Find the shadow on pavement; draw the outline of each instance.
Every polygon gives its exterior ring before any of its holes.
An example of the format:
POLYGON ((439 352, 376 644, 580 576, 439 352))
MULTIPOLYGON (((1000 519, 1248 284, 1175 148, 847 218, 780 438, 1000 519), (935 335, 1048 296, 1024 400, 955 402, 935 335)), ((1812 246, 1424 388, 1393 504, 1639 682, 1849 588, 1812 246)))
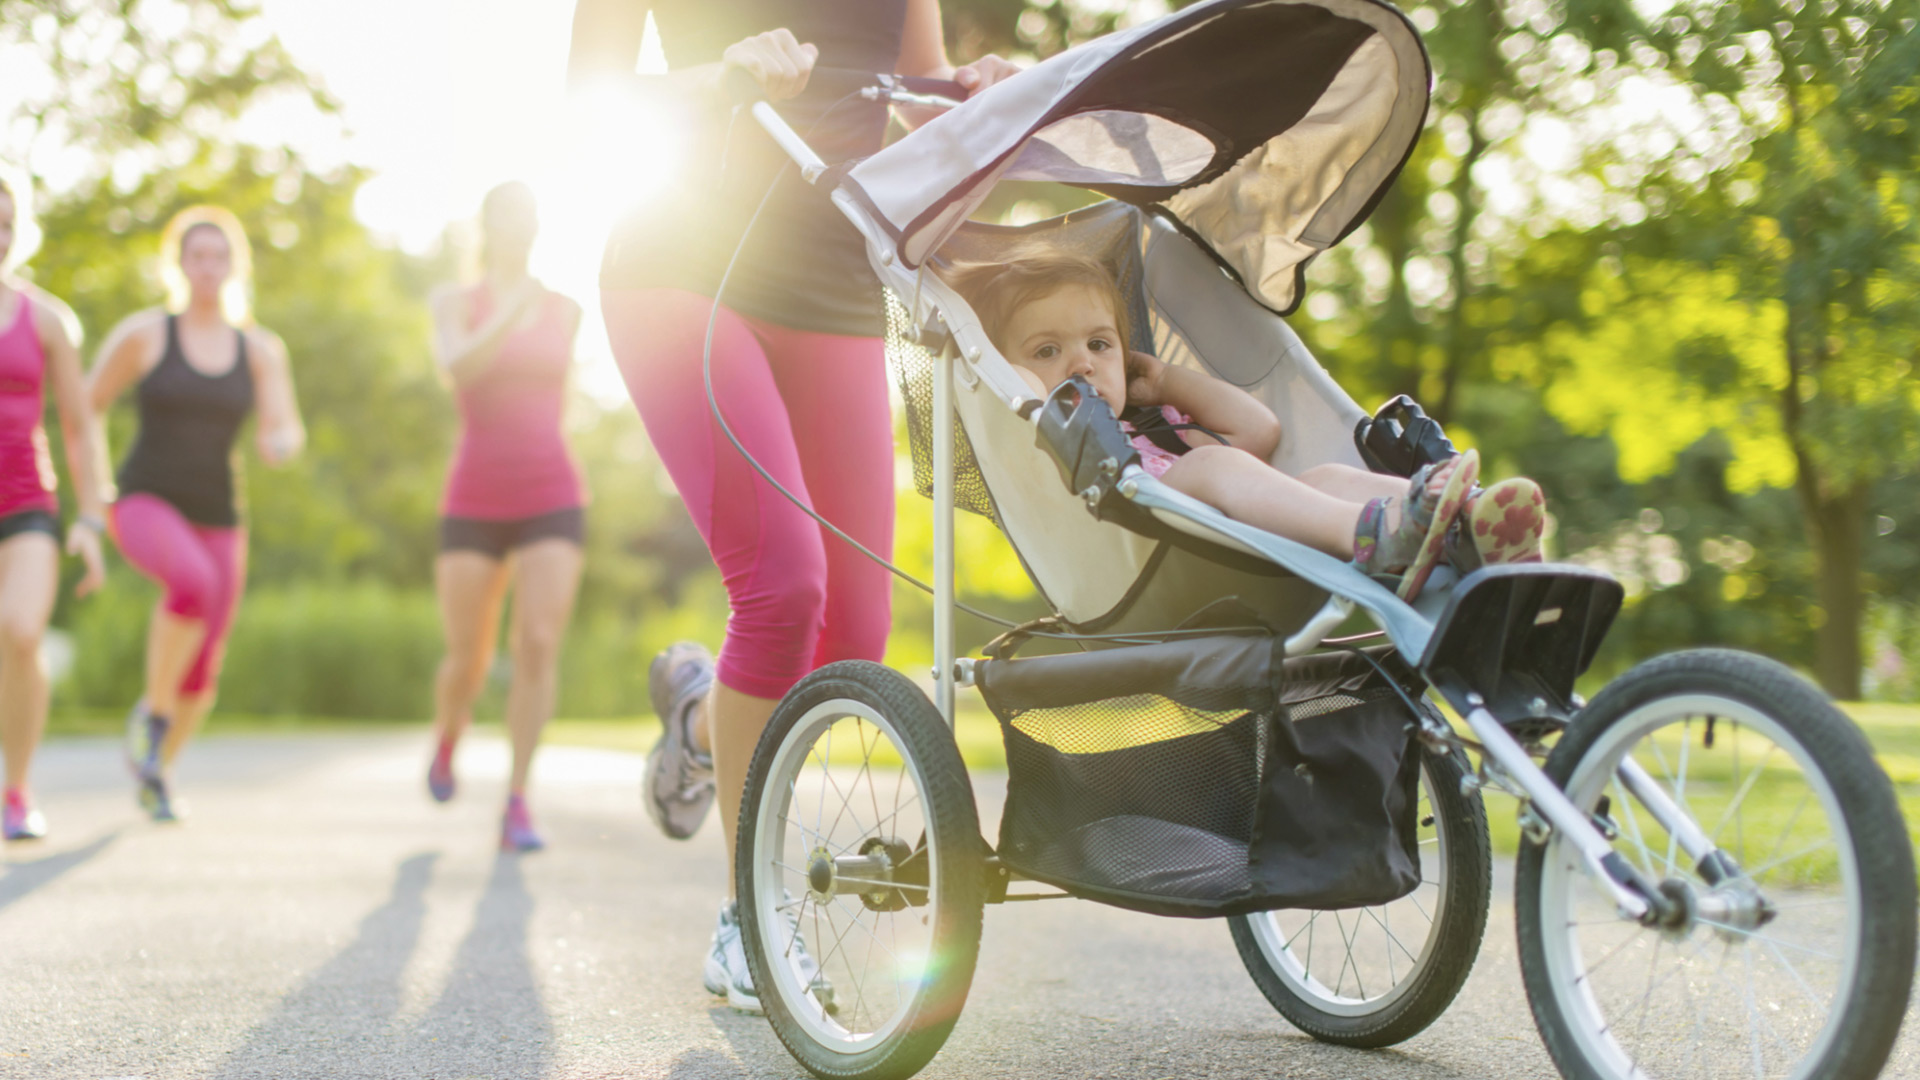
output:
POLYGON ((395 1054, 389 1025, 400 1008, 400 978, 419 938, 425 914, 424 896, 437 855, 422 853, 401 861, 389 900, 364 918, 353 941, 283 1001, 278 1011, 250 1034, 245 1043, 233 1052, 215 1076, 227 1080, 248 1077, 278 1077, 318 1071, 323 1060, 354 1068, 325 1068, 330 1075, 385 1075, 379 1063, 395 1054))
POLYGON ((538 1078, 552 1062, 552 1027, 540 998, 528 957, 527 930, 534 906, 516 856, 499 856, 476 909, 473 927, 458 949, 443 994, 410 1031, 395 1031, 393 1022, 401 1007, 401 978, 419 940, 425 913, 425 894, 437 854, 419 854, 401 862, 389 900, 365 918, 354 941, 310 977, 230 1057, 216 1076, 221 1080, 298 1075, 341 1077, 439 1076, 538 1078))
POLYGON ((4 908, 71 869, 88 861, 104 851, 120 834, 116 829, 79 848, 29 861, 9 861, 0 875, 0 910, 4 908))
POLYGON ((519 855, 500 854, 476 910, 473 927, 458 949, 443 994, 422 1018, 410 1037, 407 1067, 396 1075, 533 1078, 544 1075, 553 1060, 552 1023, 544 1008, 528 954, 528 929, 535 903, 524 883, 519 855))

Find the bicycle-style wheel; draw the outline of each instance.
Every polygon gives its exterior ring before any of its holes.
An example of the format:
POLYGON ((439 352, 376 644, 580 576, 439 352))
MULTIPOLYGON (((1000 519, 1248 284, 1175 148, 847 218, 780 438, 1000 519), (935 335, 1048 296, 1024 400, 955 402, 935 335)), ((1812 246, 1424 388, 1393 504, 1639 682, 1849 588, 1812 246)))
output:
POLYGON ((1418 814, 1422 880, 1410 895, 1384 905, 1340 911, 1282 910, 1232 918, 1229 925, 1244 965, 1265 996, 1289 1022, 1318 1040, 1371 1049, 1396 1044, 1422 1031, 1448 1008, 1470 972, 1484 934, 1490 894, 1490 854, 1485 811, 1478 794, 1460 793, 1466 767, 1459 754, 1422 753, 1418 814))
POLYGON ((746 957, 769 1022, 796 1060, 818 1077, 888 1080, 917 1073, 944 1043, 960 1013, 977 960, 984 898, 984 857, 971 787, 950 731, 935 708, 907 679, 875 663, 843 662, 818 670, 785 695, 755 751, 739 820, 735 871, 746 957))
POLYGON ((1759 657, 1719 649, 1669 655, 1640 665, 1607 687, 1571 724, 1544 767, 1576 805, 1593 812, 1620 852, 1671 900, 1673 916, 1661 927, 1623 919, 1560 834, 1522 846, 1517 868, 1517 920, 1523 977, 1540 1031, 1563 1075, 1579 1080, 1873 1077, 1887 1061, 1915 975, 1916 885, 1910 842, 1891 787, 1861 732, 1820 693, 1785 668, 1759 657), (1723 855, 1696 860, 1655 814, 1663 800, 1683 811, 1723 855))

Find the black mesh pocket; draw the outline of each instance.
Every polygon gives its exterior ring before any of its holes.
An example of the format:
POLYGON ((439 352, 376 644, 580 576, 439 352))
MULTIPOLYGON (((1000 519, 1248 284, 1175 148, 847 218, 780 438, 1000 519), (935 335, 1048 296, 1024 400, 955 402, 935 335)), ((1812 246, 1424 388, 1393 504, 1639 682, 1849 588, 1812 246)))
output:
POLYGON ((977 670, 983 695, 1000 721, 1007 754, 1008 794, 1001 822, 999 854, 1008 868, 1090 899, 1162 915, 1213 916, 1284 907, 1342 907, 1383 902, 1403 894, 1419 881, 1412 819, 1417 758, 1411 751, 1405 707, 1370 666, 1356 657, 1316 658, 1302 665, 1278 664, 1272 638, 1221 637, 1029 659, 983 662, 977 670))
POLYGON ((1249 857, 1252 886, 1274 907, 1348 908, 1386 903, 1412 892, 1421 879, 1416 827, 1418 752, 1409 732, 1407 708, 1388 687, 1374 687, 1289 704, 1292 722, 1278 729, 1270 745, 1249 857))
POLYGON ((1249 891, 1248 854, 1260 784, 1259 745, 1267 717, 1264 711, 1192 708, 1158 695, 1142 694, 1076 706, 1008 711, 1002 718, 1009 773, 1009 793, 1001 831, 1002 860, 1029 876, 1130 907, 1175 914, 1192 905, 1208 908, 1245 897, 1249 891))

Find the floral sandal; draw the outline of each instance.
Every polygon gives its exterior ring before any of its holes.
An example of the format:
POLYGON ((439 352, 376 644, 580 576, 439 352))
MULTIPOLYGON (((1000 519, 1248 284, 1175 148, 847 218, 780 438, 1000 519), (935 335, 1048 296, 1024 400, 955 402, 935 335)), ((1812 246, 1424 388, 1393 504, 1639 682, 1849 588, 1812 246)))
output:
POLYGON ((1539 485, 1533 480, 1516 476, 1469 494, 1454 530, 1447 536, 1446 561, 1465 574, 1483 566, 1542 561, 1545 520, 1545 497, 1539 485))
POLYGON ((1422 469, 1411 478, 1407 496, 1372 499, 1363 509, 1356 527, 1354 565, 1370 574, 1402 573, 1398 594, 1407 601, 1416 598, 1444 550, 1449 533, 1478 475, 1478 452, 1472 451, 1422 469), (1386 522, 1389 507, 1399 501, 1403 510, 1399 524, 1389 529, 1386 522))

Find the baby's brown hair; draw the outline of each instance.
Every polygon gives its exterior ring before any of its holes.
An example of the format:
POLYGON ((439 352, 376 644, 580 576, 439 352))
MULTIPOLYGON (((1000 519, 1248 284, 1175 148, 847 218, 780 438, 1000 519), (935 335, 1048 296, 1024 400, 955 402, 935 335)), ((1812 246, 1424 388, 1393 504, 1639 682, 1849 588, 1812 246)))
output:
POLYGON ((991 341, 1004 354, 1008 350, 1003 335, 1014 314, 1023 307, 1068 286, 1079 285, 1091 288, 1107 302, 1114 316, 1123 356, 1131 356, 1131 330, 1127 319, 1128 306, 1112 274, 1098 260, 1060 249, 1036 246, 1012 251, 1005 260, 995 263, 956 263, 938 272, 972 307, 991 341))

